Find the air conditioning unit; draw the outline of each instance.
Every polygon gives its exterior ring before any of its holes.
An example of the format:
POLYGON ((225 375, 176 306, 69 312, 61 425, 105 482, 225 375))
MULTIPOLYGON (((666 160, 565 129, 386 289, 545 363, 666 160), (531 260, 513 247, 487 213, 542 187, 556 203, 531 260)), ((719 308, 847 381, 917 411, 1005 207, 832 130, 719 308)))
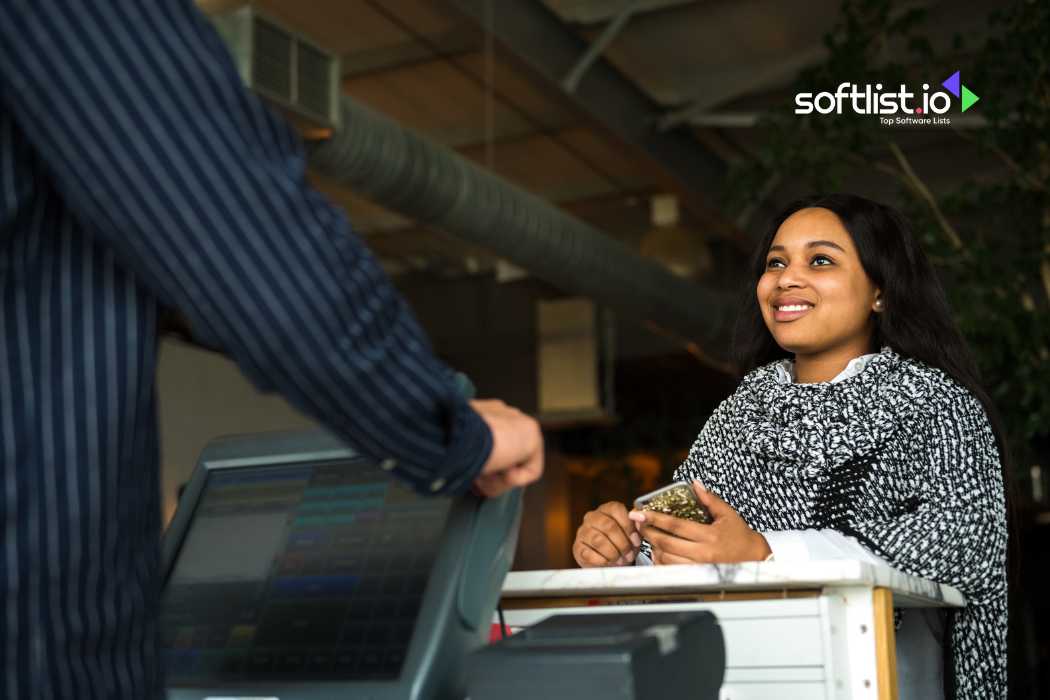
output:
POLYGON ((333 128, 339 125, 341 84, 341 72, 339 59, 298 34, 259 12, 250 5, 235 11, 210 18, 230 49, 242 79, 248 87, 282 109, 300 129, 333 128))
POLYGON ((597 307, 592 300, 580 298, 537 301, 537 330, 538 412, 540 422, 546 427, 562 427, 587 424, 610 424, 616 421, 614 401, 614 321, 610 311, 597 307))

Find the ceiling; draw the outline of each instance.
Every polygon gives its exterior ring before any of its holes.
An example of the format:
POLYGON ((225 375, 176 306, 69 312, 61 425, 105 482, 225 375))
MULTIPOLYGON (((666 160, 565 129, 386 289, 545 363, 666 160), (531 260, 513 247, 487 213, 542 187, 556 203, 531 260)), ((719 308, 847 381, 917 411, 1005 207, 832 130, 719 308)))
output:
MULTIPOLYGON (((682 196, 682 228, 703 240, 747 250, 747 237, 719 205, 718 193, 728 165, 751 154, 763 138, 753 119, 761 108, 790 99, 784 92, 799 70, 824 58, 823 35, 833 29, 840 0, 378 0, 257 0, 255 7, 341 57, 345 92, 364 103, 636 247, 650 227, 649 196, 668 191, 682 196), (561 84, 574 66, 584 76, 575 90, 561 84), (603 45, 585 71, 576 63, 595 44, 603 45), (601 36, 615 25, 615 31, 606 45, 601 36)), ((486 272, 497 266, 497 256, 445 233, 427 228, 318 177, 318 187, 348 210, 351 220, 392 273, 424 269, 450 275, 486 272)), ((946 44, 955 32, 979 36, 993 2, 930 1, 901 3, 901 8, 926 7, 933 45, 946 44)), ((916 163, 935 184, 959 176, 958 162, 944 156, 943 137, 931 132, 915 144, 916 163)), ((198 0, 207 13, 225 12, 245 3, 240 0, 198 0)), ((765 195, 770 206, 791 194, 791 182, 765 195)))

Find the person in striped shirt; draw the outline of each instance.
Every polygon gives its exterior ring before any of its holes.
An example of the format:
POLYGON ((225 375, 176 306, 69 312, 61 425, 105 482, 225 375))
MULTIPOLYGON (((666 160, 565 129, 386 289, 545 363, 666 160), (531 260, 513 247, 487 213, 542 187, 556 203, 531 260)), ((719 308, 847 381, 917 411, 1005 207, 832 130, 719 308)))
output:
POLYGON ((157 698, 163 695, 157 636, 159 507, 157 428, 154 404, 158 319, 163 310, 177 310, 201 342, 228 355, 260 390, 279 393, 421 492, 445 495, 474 489, 491 496, 538 479, 543 467, 542 437, 535 420, 497 401, 467 402, 459 393, 451 371, 436 359, 416 320, 340 211, 310 187, 306 179, 303 151, 294 132, 244 88, 220 38, 189 1, 76 3, 2 0, 0 4, 0 604, 0 697, 22 700, 53 698, 157 698))

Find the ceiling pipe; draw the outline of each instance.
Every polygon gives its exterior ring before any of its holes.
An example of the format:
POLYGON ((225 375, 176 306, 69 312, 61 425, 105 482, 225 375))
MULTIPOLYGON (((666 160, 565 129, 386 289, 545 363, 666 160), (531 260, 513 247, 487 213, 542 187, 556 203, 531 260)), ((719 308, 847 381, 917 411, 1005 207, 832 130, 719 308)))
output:
POLYGON ((606 234, 573 217, 539 197, 470 162, 447 147, 429 141, 349 97, 342 96, 340 127, 327 139, 310 143, 310 163, 317 171, 368 196, 385 207, 487 248, 564 291, 586 296, 622 314, 635 317, 677 337, 700 352, 708 363, 730 372, 733 367, 724 360, 730 313, 736 300, 723 290, 714 290, 675 276, 655 261, 648 260, 606 234))
POLYGON ((568 93, 574 92, 587 71, 621 32, 639 5, 639 0, 630 0, 608 25, 577 62, 562 81, 561 85, 564 91, 568 93))

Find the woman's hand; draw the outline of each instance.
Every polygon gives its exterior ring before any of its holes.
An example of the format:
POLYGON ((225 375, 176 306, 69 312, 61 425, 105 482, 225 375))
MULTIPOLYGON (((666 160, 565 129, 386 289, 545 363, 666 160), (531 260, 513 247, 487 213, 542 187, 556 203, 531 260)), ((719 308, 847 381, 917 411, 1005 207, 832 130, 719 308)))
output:
POLYGON ((588 512, 577 532, 572 551, 578 565, 585 568, 594 567, 632 565, 642 540, 630 519, 624 504, 617 502, 606 502, 596 510, 588 512))
POLYGON ((642 535, 653 546, 653 564, 718 563, 764 560, 771 552, 765 538, 759 533, 751 529, 736 511, 716 495, 707 491, 695 480, 692 485, 694 492, 713 517, 712 524, 703 524, 652 511, 630 511, 629 518, 636 523, 642 535))

